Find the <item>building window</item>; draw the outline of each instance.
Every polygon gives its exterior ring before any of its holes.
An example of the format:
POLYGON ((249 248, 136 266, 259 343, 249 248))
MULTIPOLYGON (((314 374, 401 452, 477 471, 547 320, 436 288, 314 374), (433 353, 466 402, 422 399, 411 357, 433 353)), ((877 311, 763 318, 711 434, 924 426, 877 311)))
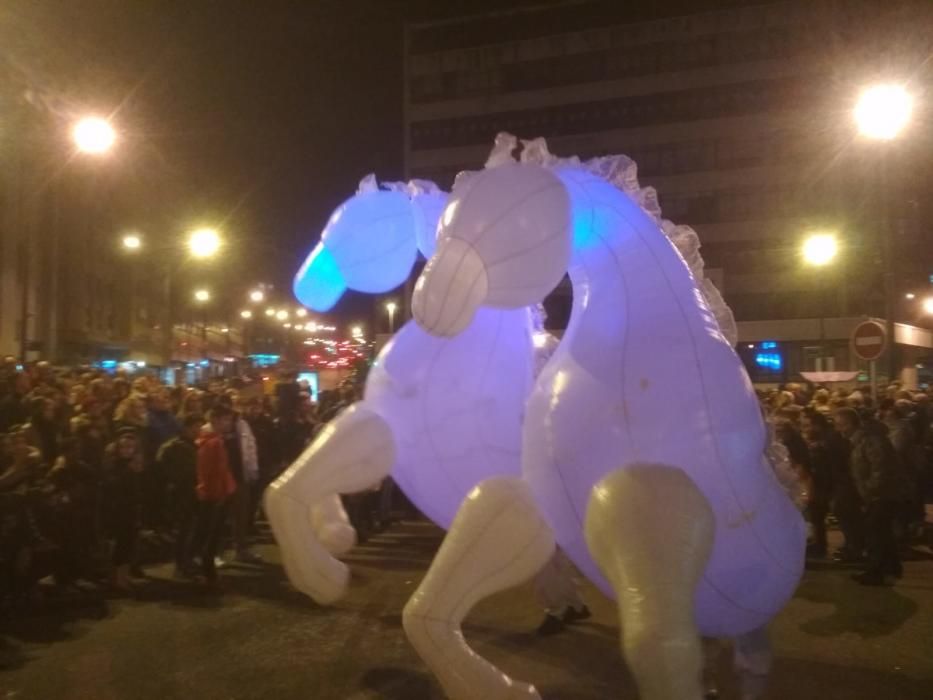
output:
POLYGON ((498 132, 505 130, 520 133, 540 120, 537 131, 546 137, 585 133, 637 126, 671 123, 789 109, 810 97, 818 87, 817 82, 791 78, 780 79, 642 96, 623 97, 610 100, 554 106, 549 108, 495 113, 477 117, 455 118, 417 122, 409 125, 412 150, 425 150, 485 143, 498 132))

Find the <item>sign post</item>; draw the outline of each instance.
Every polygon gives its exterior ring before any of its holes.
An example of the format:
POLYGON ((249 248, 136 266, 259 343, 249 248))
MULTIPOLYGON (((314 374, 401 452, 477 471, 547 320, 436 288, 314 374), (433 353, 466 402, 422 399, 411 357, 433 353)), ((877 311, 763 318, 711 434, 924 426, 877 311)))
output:
POLYGON ((871 391, 873 400, 877 395, 877 389, 876 360, 883 354, 886 349, 888 341, 887 333, 884 326, 879 322, 867 320, 855 327, 851 337, 852 349, 855 355, 861 359, 869 362, 871 391))

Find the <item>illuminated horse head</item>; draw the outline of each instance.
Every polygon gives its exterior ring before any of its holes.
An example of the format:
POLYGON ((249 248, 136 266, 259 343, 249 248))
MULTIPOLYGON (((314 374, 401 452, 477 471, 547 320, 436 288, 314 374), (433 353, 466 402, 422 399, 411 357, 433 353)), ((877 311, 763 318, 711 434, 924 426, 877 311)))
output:
POLYGON ((293 286, 295 295, 302 304, 318 312, 331 310, 348 289, 371 294, 385 293, 399 286, 409 277, 419 249, 427 258, 433 253, 435 227, 447 197, 431 182, 393 183, 382 189, 371 174, 362 180, 358 192, 338 207, 331 215, 322 233, 320 242, 315 246, 296 275, 293 286))

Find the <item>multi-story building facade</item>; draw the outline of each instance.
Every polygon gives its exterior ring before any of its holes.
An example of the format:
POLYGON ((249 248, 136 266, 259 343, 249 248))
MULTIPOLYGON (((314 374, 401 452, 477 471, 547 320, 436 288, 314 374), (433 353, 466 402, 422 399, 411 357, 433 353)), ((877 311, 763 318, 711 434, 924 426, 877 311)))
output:
MULTIPOLYGON (((927 38, 933 31, 930 6, 924 2, 883 4, 850 0, 690 3, 672 1, 634 4, 579 0, 408 27, 405 57, 405 138, 408 175, 432 179, 449 188, 456 171, 481 168, 496 133, 506 130, 522 138, 546 137, 553 153, 585 157, 622 152, 637 161, 641 183, 657 188, 664 217, 698 230, 707 267, 740 321, 743 352, 750 351, 750 368, 769 378, 784 378, 800 370, 854 368, 847 336, 860 315, 885 316, 884 271, 890 259, 895 315, 899 321, 915 322, 916 306, 903 303, 906 292, 927 293, 933 238, 924 223, 931 210, 920 190, 921 173, 930 173, 930 138, 905 132, 903 141, 875 145, 856 138, 850 110, 862 85, 881 78, 919 82, 927 38), (843 249, 835 264, 818 270, 804 266, 799 252, 803 237, 817 229, 836 232, 843 249), (760 341, 780 341, 780 370, 772 361, 755 367, 760 341), (878 261, 886 234, 892 236, 889 259, 878 261), (837 319, 828 323, 799 323, 816 317, 837 319)), ((929 334, 901 334, 905 347, 899 364, 920 364, 931 344, 929 334)), ((558 297, 551 306, 559 324, 570 305, 558 297)))

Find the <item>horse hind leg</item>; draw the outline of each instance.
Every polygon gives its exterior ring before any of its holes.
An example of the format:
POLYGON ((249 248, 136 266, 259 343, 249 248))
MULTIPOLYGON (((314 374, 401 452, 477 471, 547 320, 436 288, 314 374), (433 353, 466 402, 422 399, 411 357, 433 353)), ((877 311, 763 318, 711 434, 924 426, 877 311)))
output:
POLYGON ((695 622, 694 594, 711 552, 716 521, 707 500, 686 474, 678 468, 653 464, 635 464, 612 472, 594 486, 586 514, 585 535, 591 555, 616 592, 621 625, 621 647, 644 700, 697 700, 702 697, 702 646, 695 622))
POLYGON ((404 610, 403 623, 409 640, 440 682, 451 700, 530 700, 540 697, 533 686, 513 680, 473 650, 464 639, 460 624, 468 612, 482 599, 531 579, 549 560, 556 549, 553 534, 539 512, 529 488, 522 480, 512 477, 494 477, 481 483, 467 496, 426 576, 404 610))

